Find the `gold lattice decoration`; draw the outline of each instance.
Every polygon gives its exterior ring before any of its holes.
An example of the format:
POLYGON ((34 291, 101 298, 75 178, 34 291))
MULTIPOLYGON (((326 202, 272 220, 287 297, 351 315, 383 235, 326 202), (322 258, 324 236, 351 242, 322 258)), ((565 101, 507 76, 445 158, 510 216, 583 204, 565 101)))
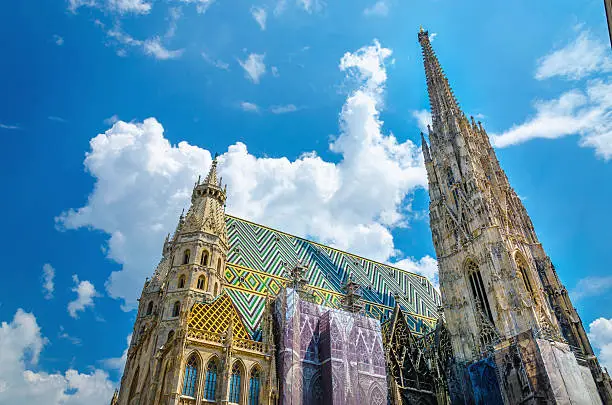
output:
POLYGON ((224 293, 211 303, 198 303, 194 304, 190 312, 188 326, 191 329, 196 329, 220 334, 228 331, 231 323, 233 326, 233 336, 237 338, 251 339, 238 313, 229 296, 224 293))

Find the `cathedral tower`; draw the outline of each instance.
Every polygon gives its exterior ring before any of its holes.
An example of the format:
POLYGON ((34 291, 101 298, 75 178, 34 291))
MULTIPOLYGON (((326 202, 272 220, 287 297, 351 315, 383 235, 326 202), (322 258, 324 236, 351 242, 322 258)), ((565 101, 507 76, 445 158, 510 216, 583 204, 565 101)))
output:
POLYGON ((520 199, 512 188, 497 159, 486 132, 480 123, 466 117, 461 110, 431 45, 427 31, 421 30, 417 36, 422 49, 433 124, 429 129, 429 146, 422 135, 422 146, 429 182, 431 231, 439 265, 439 275, 446 325, 450 333, 454 354, 459 362, 474 362, 493 352, 500 344, 528 331, 537 337, 557 342, 567 342, 580 362, 589 366, 604 402, 612 401, 609 382, 598 363, 579 317, 534 231, 533 225, 520 199))

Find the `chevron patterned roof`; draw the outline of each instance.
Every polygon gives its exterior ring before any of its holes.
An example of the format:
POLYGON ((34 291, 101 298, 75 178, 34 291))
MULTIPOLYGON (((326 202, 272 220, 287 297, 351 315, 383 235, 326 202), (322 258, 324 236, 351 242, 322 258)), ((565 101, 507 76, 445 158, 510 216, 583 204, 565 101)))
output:
POLYGON ((299 261, 308 268, 309 284, 313 287, 317 303, 339 309, 342 296, 342 289, 349 272, 354 280, 363 286, 366 315, 386 320, 391 314, 395 303, 395 294, 399 295, 399 302, 407 317, 407 321, 414 332, 418 334, 431 330, 435 325, 440 296, 429 280, 423 276, 377 262, 232 216, 226 214, 226 220, 230 246, 225 275, 227 292, 243 317, 245 326, 253 336, 257 336, 266 295, 275 296, 287 280, 288 270, 299 261))

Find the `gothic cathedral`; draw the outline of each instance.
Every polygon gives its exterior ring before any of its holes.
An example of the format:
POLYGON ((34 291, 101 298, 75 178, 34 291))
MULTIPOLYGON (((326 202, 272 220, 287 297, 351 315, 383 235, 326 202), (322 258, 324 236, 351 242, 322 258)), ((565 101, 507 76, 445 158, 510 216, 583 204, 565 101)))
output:
POLYGON ((432 116, 427 142, 422 134, 422 149, 429 182, 431 232, 438 262, 441 295, 425 277, 225 214, 226 189, 217 175, 216 157, 205 180, 195 182, 189 211, 180 217, 175 233, 165 239, 160 261, 151 279, 145 280, 120 389, 111 400, 111 405, 203 405, 207 404, 276 405, 352 404, 356 405, 539 404, 612 404, 612 385, 608 373, 599 365, 580 319, 540 242, 523 204, 510 185, 481 124, 468 119, 461 110, 431 46, 427 30, 417 35, 422 49, 432 116))

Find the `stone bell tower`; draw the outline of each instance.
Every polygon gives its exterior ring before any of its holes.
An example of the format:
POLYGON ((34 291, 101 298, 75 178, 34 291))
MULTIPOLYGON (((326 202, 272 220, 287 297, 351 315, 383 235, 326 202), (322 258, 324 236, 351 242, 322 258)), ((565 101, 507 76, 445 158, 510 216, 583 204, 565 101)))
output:
POLYGON ((221 293, 224 285, 224 272, 228 249, 228 241, 225 217, 226 188, 217 176, 217 160, 215 156, 207 177, 202 183, 199 178, 192 191, 191 205, 186 215, 181 215, 173 237, 167 236, 163 247, 162 258, 151 279, 146 281, 141 294, 137 316, 119 393, 114 403, 119 405, 146 404, 174 404, 179 402, 181 384, 180 377, 185 361, 184 347, 188 326, 189 311, 195 303, 210 302, 221 293))
MULTIPOLYGON (((594 355, 579 317, 540 242, 524 206, 510 184, 497 159, 486 132, 481 124, 468 119, 461 110, 429 41, 428 32, 421 29, 418 35, 422 50, 433 124, 429 129, 429 146, 422 134, 422 147, 429 183, 431 231, 439 265, 440 286, 445 317, 455 357, 459 363, 470 364, 492 355, 502 345, 516 344, 518 335, 529 333, 537 339, 545 339, 571 348, 583 366, 588 364, 604 402, 609 403, 609 385, 594 355)), ((512 401, 504 392, 502 396, 507 404, 512 401)))

